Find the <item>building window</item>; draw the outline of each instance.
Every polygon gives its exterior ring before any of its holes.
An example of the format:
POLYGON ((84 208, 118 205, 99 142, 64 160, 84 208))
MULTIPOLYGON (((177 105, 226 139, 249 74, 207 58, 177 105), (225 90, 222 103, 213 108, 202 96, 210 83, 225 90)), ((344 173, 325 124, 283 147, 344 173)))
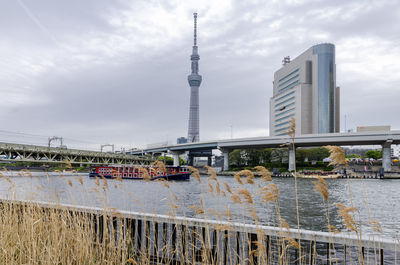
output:
POLYGON ((279 85, 278 87, 280 87, 286 84, 295 79, 300 75, 298 74, 296 75, 291 78, 280 84, 279 85))
POLYGON ((293 113, 289 115, 281 118, 280 119, 276 119, 275 121, 276 123, 283 120, 287 119, 295 115, 293 114, 295 113, 293 113))
POLYGON ((279 88, 279 92, 281 92, 285 90, 289 89, 297 85, 299 82, 297 79, 296 81, 295 81, 284 87, 280 89, 279 88))
POLYGON ((291 91, 291 92, 279 98, 275 99, 275 103, 277 103, 277 102, 286 98, 294 94, 295 92, 296 91, 291 91))
POLYGON ((294 108, 290 109, 289 109, 285 111, 279 113, 275 115, 275 117, 279 117, 288 113, 294 111, 294 108))
POLYGON ((290 121, 288 121, 275 125, 275 127, 279 127, 290 123, 290 121))
POLYGON ((294 95, 293 97, 292 97, 281 102, 275 105, 275 107, 277 107, 286 103, 290 101, 295 99, 294 95))
POLYGON ((277 129, 276 128, 275 133, 287 130, 290 128, 288 127, 283 127, 285 128, 277 129))
POLYGON ((317 54, 318 58, 318 70, 317 74, 318 86, 318 133, 329 133, 335 131, 335 94, 334 92, 336 84, 335 83, 335 47, 331 44, 321 44, 313 47, 313 54, 317 54))
POLYGON ((287 110, 288 108, 294 106, 295 104, 295 102, 294 102, 292 103, 291 103, 285 106, 281 107, 277 109, 275 109, 275 113, 279 111, 287 110))
POLYGON ((278 134, 275 136, 283 136, 288 135, 286 132, 284 133, 278 134))
POLYGON ((284 80, 294 74, 298 72, 299 70, 299 68, 295 70, 282 78, 277 82, 280 82, 284 80))

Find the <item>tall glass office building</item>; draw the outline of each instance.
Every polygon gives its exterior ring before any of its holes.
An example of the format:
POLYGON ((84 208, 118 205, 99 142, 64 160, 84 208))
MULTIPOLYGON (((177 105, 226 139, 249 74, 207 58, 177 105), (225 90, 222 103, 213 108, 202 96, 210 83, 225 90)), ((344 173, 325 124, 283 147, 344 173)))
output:
POLYGON ((313 46, 291 61, 286 56, 283 66, 274 74, 273 91, 273 96, 270 100, 270 136, 280 136, 285 135, 290 126, 290 121, 293 116, 296 121, 296 134, 311 134, 339 132, 340 119, 339 121, 340 91, 336 86, 335 55, 335 47, 333 44, 326 43, 313 46))

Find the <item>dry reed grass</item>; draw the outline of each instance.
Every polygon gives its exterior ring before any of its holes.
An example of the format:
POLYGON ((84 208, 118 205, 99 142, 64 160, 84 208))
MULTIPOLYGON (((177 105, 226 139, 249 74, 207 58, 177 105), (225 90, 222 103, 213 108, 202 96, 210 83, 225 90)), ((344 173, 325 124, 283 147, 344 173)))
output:
POLYGON ((158 171, 162 172, 164 175, 166 172, 166 167, 164 163, 161 161, 157 160, 153 162, 152 161, 151 166, 152 166, 158 171))
POLYGON ((313 181, 314 185, 314 189, 320 193, 324 198, 325 200, 329 200, 329 194, 327 184, 325 179, 324 179, 320 176, 318 176, 318 180, 317 181, 313 181))
POLYGON ((329 164, 329 165, 333 165, 337 166, 346 165, 347 163, 344 150, 341 148, 337 146, 336 146, 329 145, 324 147, 327 148, 329 150, 330 154, 329 159, 330 157, 331 161, 329 164))
MULTIPOLYGON (((6 203, 3 202, 0 206, 0 211, 2 214, 0 220, 0 248, 4 251, 0 251, 0 259, 2 264, 113 264, 126 263, 129 258, 126 246, 121 240, 116 241, 108 236, 109 232, 107 228, 103 238, 104 242, 99 246, 98 241, 91 226, 92 220, 89 215, 78 212, 73 212, 60 208, 49 208, 45 210, 40 206, 33 203, 32 204, 6 203)), ((118 216, 117 211, 114 216, 118 216)), ((108 216, 104 216, 107 221, 108 216)))
POLYGON ((352 213, 357 211, 358 210, 354 207, 347 207, 344 205, 340 203, 335 203, 336 206, 339 210, 339 214, 341 217, 344 223, 346 228, 357 233, 358 235, 359 230, 357 226, 357 224, 354 218, 351 214, 352 213))
POLYGON ((245 176, 245 179, 246 183, 250 184, 254 184, 254 173, 249 170, 242 170, 236 173, 235 173, 234 177, 238 182, 239 184, 243 184, 243 183, 240 177, 243 176, 245 176))
POLYGON ((274 184, 272 183, 268 185, 259 189, 260 193, 261 193, 261 197, 264 202, 276 202, 279 196, 279 190, 277 186, 274 184))
POLYGON ((261 173, 262 180, 265 181, 272 181, 271 172, 270 174, 269 170, 262 166, 257 166, 253 168, 255 169, 255 170, 261 173))
POLYGON ((191 173, 191 176, 195 178, 200 184, 201 182, 200 174, 198 170, 198 169, 195 168, 191 166, 188 166, 189 169, 191 173))
POLYGON ((253 199, 251 194, 248 189, 243 188, 240 188, 236 189, 236 191, 238 196, 242 196, 244 201, 245 202, 251 204, 253 204, 253 199))
POLYGON ((205 166, 205 167, 207 170, 207 174, 208 174, 210 179, 217 181, 217 176, 216 172, 213 168, 209 166, 205 166))

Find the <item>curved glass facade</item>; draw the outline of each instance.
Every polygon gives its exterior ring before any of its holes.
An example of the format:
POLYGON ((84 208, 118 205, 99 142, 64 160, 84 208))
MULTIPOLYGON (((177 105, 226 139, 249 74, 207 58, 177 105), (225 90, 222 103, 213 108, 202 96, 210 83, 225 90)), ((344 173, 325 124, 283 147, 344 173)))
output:
POLYGON ((326 133, 335 132, 335 86, 336 88, 335 79, 335 46, 332 44, 321 44, 313 46, 313 54, 316 54, 318 58, 318 116, 318 133, 326 133))

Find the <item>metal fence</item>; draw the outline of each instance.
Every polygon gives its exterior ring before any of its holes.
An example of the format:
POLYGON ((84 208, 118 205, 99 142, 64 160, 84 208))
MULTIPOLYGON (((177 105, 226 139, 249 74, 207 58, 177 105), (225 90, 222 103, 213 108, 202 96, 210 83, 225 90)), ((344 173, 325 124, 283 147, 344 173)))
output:
POLYGON ((92 238, 87 242, 93 242, 99 246, 111 240, 116 246, 122 242, 130 242, 126 249, 134 256, 146 255, 154 264, 299 264, 397 264, 397 251, 400 246, 398 241, 370 236, 365 236, 361 238, 349 233, 332 233, 239 223, 144 213, 121 211, 71 205, 21 201, 17 202, 13 201, 1 200, 0 204, 11 203, 18 205, 33 205, 49 210, 58 210, 81 215, 88 219, 93 232, 92 238), (296 242, 301 244, 296 247, 296 242))

